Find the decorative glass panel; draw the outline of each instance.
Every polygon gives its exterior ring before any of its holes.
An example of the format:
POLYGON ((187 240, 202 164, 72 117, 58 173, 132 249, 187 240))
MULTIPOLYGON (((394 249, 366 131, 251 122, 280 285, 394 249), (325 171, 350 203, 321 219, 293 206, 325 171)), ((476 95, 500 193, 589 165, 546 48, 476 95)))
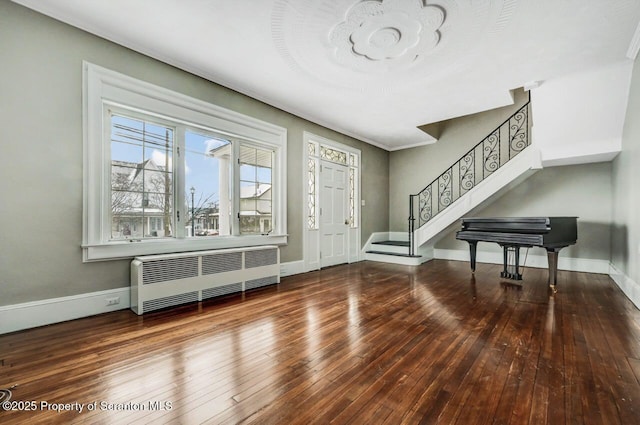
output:
POLYGON ((309 142, 308 145, 308 152, 309 156, 317 156, 316 149, 317 144, 313 142, 309 142))
POLYGON ((356 212, 355 203, 356 199, 355 198, 356 193, 355 192, 355 168, 349 168, 349 188, 350 192, 349 199, 349 219, 350 227, 355 228, 357 224, 355 210, 356 212))
POLYGON ((309 158, 308 163, 308 229, 317 229, 316 212, 316 160, 312 158, 309 158))
POLYGON ((320 146, 320 157, 327 160, 338 163, 346 165, 347 163, 347 155, 346 153, 323 146, 320 146))
POLYGON ((353 154, 349 154, 349 165, 354 167, 358 167, 358 159, 357 155, 353 154))

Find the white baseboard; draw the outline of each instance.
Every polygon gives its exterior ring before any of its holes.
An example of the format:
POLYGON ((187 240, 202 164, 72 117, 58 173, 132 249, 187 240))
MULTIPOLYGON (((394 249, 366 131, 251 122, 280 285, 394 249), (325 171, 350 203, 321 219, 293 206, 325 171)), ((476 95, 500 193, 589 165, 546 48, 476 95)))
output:
POLYGON ((640 284, 639 284, 619 270, 612 264, 610 264, 610 268, 609 275, 620 288, 627 297, 633 302, 636 307, 640 309, 640 284))
MULTIPOLYGON (((120 288, 77 295, 50 299, 5 306, 0 306, 0 334, 2 334, 95 315, 108 312, 130 308, 130 286, 120 288), (114 305, 107 305, 107 299, 119 298, 119 303, 114 305)), ((281 277, 297 274, 304 273, 304 260, 285 263, 280 264, 281 277)))
POLYGON ((130 307, 130 286, 121 288, 71 296, 43 300, 6 306, 0 306, 0 334, 12 332, 45 325, 128 308, 130 307), (119 298, 119 303, 114 305, 107 305, 107 299, 119 298))
POLYGON ((305 268, 304 259, 299 261, 295 261, 283 263, 280 263, 280 277, 284 277, 293 275, 303 273, 305 272, 305 268))
MULTIPOLYGON (((610 263, 606 260, 593 259, 571 258, 563 257, 560 255, 558 259, 558 270, 564 270, 605 274, 609 274, 610 268, 610 263)), ((470 261, 470 255, 468 250, 434 249, 434 257, 438 259, 443 259, 463 261, 470 261)), ((542 268, 548 268, 548 262, 547 256, 543 255, 528 255, 525 262, 525 257, 523 251, 521 251, 521 264, 527 267, 542 268)), ((503 254, 498 252, 477 251, 477 256, 476 261, 479 263, 503 264, 503 254)))

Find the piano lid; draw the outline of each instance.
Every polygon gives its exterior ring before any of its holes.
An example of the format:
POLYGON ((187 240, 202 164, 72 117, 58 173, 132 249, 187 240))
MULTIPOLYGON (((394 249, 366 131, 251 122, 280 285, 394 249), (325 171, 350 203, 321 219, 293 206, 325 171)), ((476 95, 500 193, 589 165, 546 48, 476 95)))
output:
POLYGON ((505 232, 510 233, 514 232, 521 233, 533 233, 542 234, 550 232, 552 229, 575 228, 578 217, 470 217, 462 219, 462 230, 467 231, 490 232, 505 232))

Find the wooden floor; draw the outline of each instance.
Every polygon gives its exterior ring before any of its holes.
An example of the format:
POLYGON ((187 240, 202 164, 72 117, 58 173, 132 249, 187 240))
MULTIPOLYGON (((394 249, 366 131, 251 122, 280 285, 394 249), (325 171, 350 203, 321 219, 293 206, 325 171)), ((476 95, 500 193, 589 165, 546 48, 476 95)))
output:
POLYGON ((527 269, 520 286, 499 278, 500 266, 480 264, 473 279, 467 263, 435 260, 416 268, 365 262, 284 278, 279 285, 239 295, 139 317, 127 310, 16 333, 0 336, 0 389, 18 383, 13 392, 14 407, 35 411, 0 411, 1 424, 67 423, 143 424, 147 423, 366 424, 399 423, 450 424, 640 424, 640 313, 607 276, 559 271, 559 293, 551 294, 546 285, 546 269, 527 269))

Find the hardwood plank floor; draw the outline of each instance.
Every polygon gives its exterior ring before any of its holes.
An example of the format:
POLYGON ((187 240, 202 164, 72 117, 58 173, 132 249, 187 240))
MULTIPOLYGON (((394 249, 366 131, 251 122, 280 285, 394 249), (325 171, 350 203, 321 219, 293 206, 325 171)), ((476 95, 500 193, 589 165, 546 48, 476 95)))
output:
POLYGON ((0 336, 0 389, 19 384, 13 391, 14 407, 32 411, 0 411, 1 423, 208 424, 329 424, 640 424, 640 313, 606 275, 560 271, 557 295, 548 291, 546 269, 526 269, 524 279, 518 284, 499 278, 500 266, 481 264, 473 276, 467 263, 435 260, 416 267, 363 262, 285 278, 277 286, 140 316, 126 310, 0 336))

